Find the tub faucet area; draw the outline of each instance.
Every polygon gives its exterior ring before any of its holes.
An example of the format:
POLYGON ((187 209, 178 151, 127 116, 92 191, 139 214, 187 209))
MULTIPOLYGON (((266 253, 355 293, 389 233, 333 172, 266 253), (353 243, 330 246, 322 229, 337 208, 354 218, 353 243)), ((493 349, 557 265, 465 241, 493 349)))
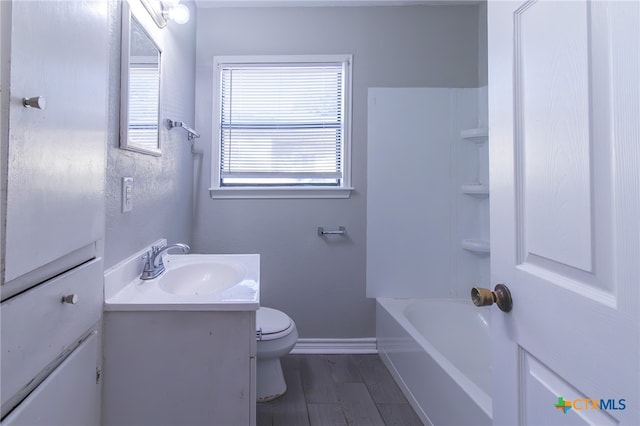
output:
POLYGON ((166 270, 161 255, 171 249, 179 249, 183 253, 187 253, 190 251, 190 247, 186 244, 180 243, 176 243, 162 247, 158 246, 154 246, 145 254, 143 258, 145 262, 142 274, 140 278, 143 280, 148 280, 156 278, 166 270))

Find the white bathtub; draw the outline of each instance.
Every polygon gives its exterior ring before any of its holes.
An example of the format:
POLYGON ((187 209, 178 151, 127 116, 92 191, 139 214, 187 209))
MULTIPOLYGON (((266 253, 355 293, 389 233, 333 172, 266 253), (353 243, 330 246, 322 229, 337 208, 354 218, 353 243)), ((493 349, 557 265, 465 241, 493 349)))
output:
POLYGON ((492 421, 492 403, 490 395, 491 378, 490 359, 489 308, 476 308, 470 301, 449 299, 400 299, 378 298, 377 303, 376 323, 378 348, 380 355, 412 405, 425 424, 442 425, 490 425, 492 421))

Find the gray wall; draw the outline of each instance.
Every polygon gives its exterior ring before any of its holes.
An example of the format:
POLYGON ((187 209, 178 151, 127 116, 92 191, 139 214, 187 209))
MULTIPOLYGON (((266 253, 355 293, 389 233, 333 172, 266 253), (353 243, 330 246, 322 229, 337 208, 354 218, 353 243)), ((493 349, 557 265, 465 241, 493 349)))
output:
POLYGON ((203 152, 202 165, 196 168, 196 213, 193 241, 196 251, 208 253, 258 253, 262 255, 261 304, 284 310, 296 321, 301 337, 349 338, 374 336, 374 301, 365 297, 365 265, 367 88, 372 87, 478 87, 479 11, 477 5, 455 6, 198 9, 196 76, 196 123, 203 136, 196 146, 203 152), (212 59, 215 55, 282 54, 353 54, 352 182, 356 190, 348 200, 211 200, 208 194, 211 173, 212 59), (324 240, 316 236, 316 227, 335 228, 340 225, 346 226, 349 238, 324 240))
MULTIPOLYGON (((110 25, 109 118, 106 183, 106 213, 105 268, 110 267, 159 238, 166 237, 169 242, 189 242, 192 231, 192 196, 193 156, 185 133, 182 129, 161 130, 162 157, 156 157, 119 149, 120 57, 121 0, 109 0, 110 25), (121 213, 121 178, 127 176, 134 177, 133 212, 121 213)), ((143 17, 143 23, 157 40, 162 50, 161 91, 161 117, 184 121, 190 124, 194 122, 194 95, 195 33, 196 21, 194 4, 186 3, 191 9, 192 19, 185 25, 170 23, 165 29, 159 30, 148 15, 143 17)), ((137 0, 132 0, 132 8, 141 7, 137 0)))
POLYGON ((480 87, 488 85, 488 46, 487 33, 488 29, 487 24, 487 2, 484 0, 479 5, 479 35, 478 40, 479 44, 478 49, 478 86, 480 87))

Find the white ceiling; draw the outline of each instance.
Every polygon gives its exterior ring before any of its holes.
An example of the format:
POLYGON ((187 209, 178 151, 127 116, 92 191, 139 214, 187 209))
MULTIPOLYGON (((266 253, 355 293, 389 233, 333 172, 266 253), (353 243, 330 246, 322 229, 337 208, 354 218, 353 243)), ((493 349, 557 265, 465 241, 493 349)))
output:
POLYGON ((420 5, 449 5, 476 4, 487 0, 385 0, 194 0, 198 8, 233 7, 311 7, 334 6, 397 6, 420 5))

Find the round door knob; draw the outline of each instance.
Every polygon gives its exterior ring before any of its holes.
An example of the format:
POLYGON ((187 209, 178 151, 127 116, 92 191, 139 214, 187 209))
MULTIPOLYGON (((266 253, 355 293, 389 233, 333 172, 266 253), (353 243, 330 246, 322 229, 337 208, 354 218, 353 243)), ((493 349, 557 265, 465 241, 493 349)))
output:
POLYGON ((34 108, 38 109, 43 110, 46 108, 46 99, 41 96, 37 96, 39 97, 23 98, 23 106, 26 108, 34 108))
POLYGON ((62 297, 62 303, 75 304, 77 303, 78 299, 78 295, 76 294, 70 294, 62 297))
POLYGON ((493 291, 483 288, 475 287, 471 289, 471 299, 475 306, 489 306, 496 302, 499 309, 505 312, 511 311, 513 305, 510 291, 505 284, 497 284, 493 291))

